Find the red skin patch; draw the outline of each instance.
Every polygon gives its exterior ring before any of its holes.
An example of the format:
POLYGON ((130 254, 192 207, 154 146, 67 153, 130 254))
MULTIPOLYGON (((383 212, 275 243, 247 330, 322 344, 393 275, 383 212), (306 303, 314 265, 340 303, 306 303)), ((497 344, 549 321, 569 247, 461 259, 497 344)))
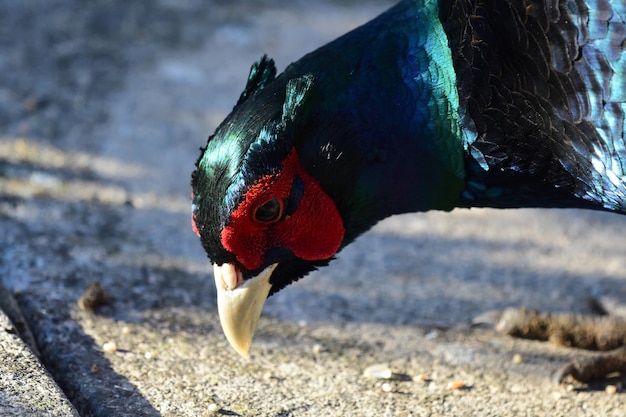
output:
MULTIPOLYGON (((192 215, 191 222, 192 229, 195 234, 199 237, 200 237, 200 233, 197 226, 196 216, 194 212, 192 215)), ((194 194, 192 191, 191 196, 191 201, 195 200, 194 199, 194 194)))
POLYGON ((297 257, 310 261, 328 259, 336 253, 340 246, 345 233, 342 219, 333 201, 322 189, 316 180, 306 172, 300 162, 294 148, 283 162, 281 172, 263 177, 246 193, 245 199, 231 215, 229 224, 221 231, 221 242, 225 249, 234 254, 239 262, 248 270, 254 270, 261 267, 268 249, 284 247, 290 249, 297 257), (256 209, 274 197, 284 202, 289 198, 294 179, 297 175, 304 183, 304 191, 298 207, 291 215, 273 223, 262 223, 255 220, 254 215, 256 209))

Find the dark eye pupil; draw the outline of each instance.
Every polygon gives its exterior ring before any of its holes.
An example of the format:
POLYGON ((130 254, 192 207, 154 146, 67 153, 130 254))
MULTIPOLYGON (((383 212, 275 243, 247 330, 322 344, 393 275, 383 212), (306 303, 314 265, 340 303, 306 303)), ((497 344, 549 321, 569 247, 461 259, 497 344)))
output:
POLYGON ((255 220, 262 223, 269 223, 278 220, 281 214, 282 210, 282 206, 277 198, 273 198, 257 208, 254 214, 255 220))

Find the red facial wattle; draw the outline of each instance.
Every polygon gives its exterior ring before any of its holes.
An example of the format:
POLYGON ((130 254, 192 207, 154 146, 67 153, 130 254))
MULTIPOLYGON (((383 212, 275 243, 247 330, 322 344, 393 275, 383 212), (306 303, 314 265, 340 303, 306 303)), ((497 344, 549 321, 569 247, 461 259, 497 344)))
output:
POLYGON ((329 259, 336 253, 341 245, 345 231, 342 219, 333 201, 322 189, 316 180, 306 172, 300 161, 294 148, 283 162, 281 170, 274 174, 263 177, 246 193, 244 200, 230 216, 230 221, 221 233, 221 242, 225 249, 234 254, 239 262, 248 270, 256 270, 262 266, 267 252, 274 248, 288 248, 295 256, 310 261, 329 259), (279 200, 281 213, 291 194, 295 179, 299 178, 303 186, 302 195, 297 206, 293 212, 269 221, 260 221, 254 213, 261 207, 274 199, 279 200))

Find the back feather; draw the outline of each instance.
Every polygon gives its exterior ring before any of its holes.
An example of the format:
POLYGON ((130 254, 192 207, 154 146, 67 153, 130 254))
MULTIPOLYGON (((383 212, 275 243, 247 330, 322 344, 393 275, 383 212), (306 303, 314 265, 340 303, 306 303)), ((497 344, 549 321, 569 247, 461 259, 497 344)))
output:
POLYGON ((621 0, 525 0, 442 1, 440 13, 452 47, 462 109, 466 109, 462 117, 467 140, 466 148, 471 156, 465 198, 467 205, 494 205, 504 207, 531 205, 590 207, 622 212, 626 210, 626 150, 624 131, 626 108, 626 3, 621 0))

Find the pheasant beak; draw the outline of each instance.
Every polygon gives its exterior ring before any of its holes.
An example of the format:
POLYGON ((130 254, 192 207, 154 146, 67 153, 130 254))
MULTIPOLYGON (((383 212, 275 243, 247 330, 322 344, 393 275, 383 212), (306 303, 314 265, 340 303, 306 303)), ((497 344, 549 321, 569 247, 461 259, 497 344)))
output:
POLYGON ((241 272, 235 265, 225 263, 219 266, 214 264, 214 277, 217 289, 217 295, 218 309, 221 325, 227 339, 233 348, 241 355, 247 358, 249 357, 249 351, 253 336, 265 302, 272 286, 269 281, 274 270, 278 264, 271 265, 251 279, 244 281, 241 272))

